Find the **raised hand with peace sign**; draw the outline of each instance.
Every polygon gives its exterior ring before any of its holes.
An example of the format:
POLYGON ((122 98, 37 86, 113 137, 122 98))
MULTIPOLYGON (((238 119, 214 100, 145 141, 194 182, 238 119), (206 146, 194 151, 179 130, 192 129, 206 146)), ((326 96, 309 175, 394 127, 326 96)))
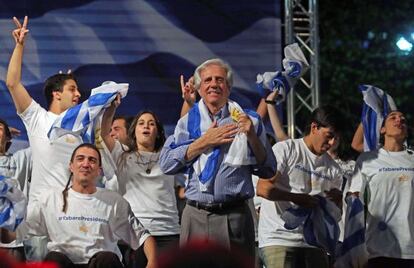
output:
POLYGON ((22 25, 20 22, 16 17, 13 17, 13 20, 17 28, 14 31, 13 29, 12 35, 16 43, 17 44, 24 45, 24 41, 26 36, 29 31, 27 28, 28 22, 28 18, 29 17, 25 16, 22 25))

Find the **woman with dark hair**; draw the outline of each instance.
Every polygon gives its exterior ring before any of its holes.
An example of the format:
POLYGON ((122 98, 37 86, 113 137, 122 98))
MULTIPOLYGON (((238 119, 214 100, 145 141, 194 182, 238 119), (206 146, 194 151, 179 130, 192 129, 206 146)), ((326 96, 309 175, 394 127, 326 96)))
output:
POLYGON ((383 147, 369 152, 362 153, 357 160, 349 191, 365 202, 367 207, 365 236, 368 255, 368 267, 414 267, 414 188, 413 184, 414 176, 414 157, 413 152, 404 146, 408 133, 406 121, 404 114, 398 111, 392 111, 386 117, 380 131, 384 140, 383 147))
POLYGON ((160 151, 165 141, 165 136, 163 127, 155 114, 149 111, 142 111, 135 117, 128 132, 128 144, 122 145, 119 141, 115 140, 109 135, 111 123, 117 106, 121 103, 119 97, 106 111, 103 117, 102 126, 102 138, 110 151, 117 166, 117 174, 120 194, 129 202, 135 215, 156 239, 158 251, 162 251, 166 248, 178 245, 179 234, 180 230, 178 214, 176 203, 174 185, 174 176, 166 175, 161 171, 158 163, 160 151))

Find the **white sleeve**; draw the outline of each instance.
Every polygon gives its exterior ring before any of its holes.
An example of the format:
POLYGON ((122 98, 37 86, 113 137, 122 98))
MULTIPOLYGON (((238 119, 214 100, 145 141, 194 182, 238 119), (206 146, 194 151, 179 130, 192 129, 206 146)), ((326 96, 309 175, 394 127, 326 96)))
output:
POLYGON ((43 120, 44 120, 47 115, 47 111, 43 108, 35 101, 32 98, 32 101, 30 105, 26 108, 26 110, 19 114, 18 115, 22 120, 26 128, 27 132, 31 133, 35 132, 38 125, 43 120))
POLYGON ((31 175, 32 167, 32 162, 31 151, 30 146, 29 148, 23 149, 16 152, 12 155, 12 159, 13 158, 16 165, 16 169, 14 178, 19 182, 19 184, 20 190, 24 191, 26 195, 26 191, 23 190, 27 187, 27 185, 28 181, 31 175))
POLYGON ((277 171, 278 171, 282 174, 284 174, 285 173, 288 166, 288 157, 287 152, 289 151, 288 148, 286 140, 281 142, 277 142, 272 148, 274 154, 276 159, 277 167, 277 171))
MULTIPOLYGON (((349 192, 358 192, 360 193, 360 197, 364 194, 366 183, 366 177, 364 174, 362 169, 363 165, 363 158, 359 157, 356 162, 352 178, 351 177, 349 192)), ((363 197, 359 199, 363 200, 363 197)))
POLYGON ((41 202, 32 202, 31 206, 28 207, 28 211, 27 216, 25 223, 25 227, 27 228, 27 234, 29 237, 36 236, 46 236, 48 235, 46 223, 45 219, 44 210, 47 207, 43 201, 39 201, 41 202))
POLYGON ((122 199, 117 200, 114 210, 114 214, 111 218, 111 228, 117 237, 121 239, 130 246, 134 250, 138 249, 151 234, 145 228, 142 224, 135 216, 132 211, 128 202, 122 198, 122 199))

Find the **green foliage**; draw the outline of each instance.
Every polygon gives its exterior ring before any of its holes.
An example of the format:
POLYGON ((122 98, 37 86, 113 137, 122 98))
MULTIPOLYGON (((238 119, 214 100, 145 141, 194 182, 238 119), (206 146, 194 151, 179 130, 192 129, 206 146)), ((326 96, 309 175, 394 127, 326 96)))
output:
POLYGON ((320 75, 322 103, 328 103, 341 108, 346 112, 349 123, 350 132, 354 130, 360 119, 362 103, 362 96, 357 89, 359 84, 371 84, 383 89, 393 97, 399 109, 403 111, 408 117, 410 126, 414 126, 412 102, 414 101, 414 50, 408 54, 401 53, 395 44, 399 37, 404 36, 409 40, 411 32, 414 32, 414 17, 409 0, 393 1, 389 0, 377 1, 370 0, 366 1, 349 0, 345 1, 319 0, 320 59, 320 75))

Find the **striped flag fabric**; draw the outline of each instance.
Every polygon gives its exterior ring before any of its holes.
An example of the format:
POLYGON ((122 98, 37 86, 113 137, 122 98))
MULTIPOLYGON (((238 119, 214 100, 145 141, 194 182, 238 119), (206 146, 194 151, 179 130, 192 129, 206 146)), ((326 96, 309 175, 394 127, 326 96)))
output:
POLYGON ((345 199, 347 210, 346 208, 344 238, 343 242, 340 246, 338 252, 335 264, 335 268, 363 268, 367 261, 367 253, 365 243, 365 225, 364 206, 361 200, 357 197, 353 195, 348 195, 345 199))
POLYGON ((363 126, 364 136, 364 151, 369 151, 378 149, 379 147, 380 130, 383 122, 386 117, 390 111, 396 110, 396 106, 394 101, 391 96, 381 89, 371 85, 360 85, 359 88, 363 95, 363 106, 361 120, 363 126))
POLYGON ((265 99, 271 91, 277 91, 278 95, 276 98, 276 104, 279 104, 285 100, 290 90, 309 68, 309 64, 306 59, 297 42, 292 44, 288 45, 284 48, 285 59, 284 57, 283 62, 284 71, 266 72, 262 74, 258 74, 256 78, 256 86, 259 93, 265 99))
POLYGON ((23 220, 25 216, 27 207, 26 198, 22 191, 19 189, 19 185, 17 181, 13 179, 0 175, 0 227, 11 231, 15 231, 16 229, 23 220))
POLYGON ((297 228, 302 225, 303 227, 303 232, 306 243, 324 249, 333 256, 335 256, 336 248, 340 232, 338 223, 341 217, 341 211, 333 202, 320 195, 313 196, 319 199, 319 206, 312 209, 302 207, 295 205, 287 209, 282 213, 281 217, 285 222, 284 227, 289 230, 297 228))
POLYGON ((59 116, 53 124, 48 133, 48 137, 52 141, 66 134, 80 135, 85 143, 95 143, 95 128, 98 127, 98 122, 100 122, 105 108, 116 98, 117 94, 120 94, 123 99, 128 91, 128 84, 124 83, 118 84, 114 82, 110 82, 108 83, 104 83, 102 86, 92 89, 90 97, 82 103, 70 108, 61 114, 59 116))
POLYGON ((220 58, 229 63, 234 70, 234 85, 230 97, 244 108, 255 109, 260 98, 255 89, 255 75, 267 70, 280 69, 281 60, 281 0, 262 0, 258 2, 249 0, 227 1, 214 0, 204 1, 183 0, 177 1, 151 0, 40 0, 36 1, 20 0, 12 1, 0 1, 0 37, 2 49, 0 53, 0 108, 3 118, 13 126, 23 131, 21 137, 27 139, 22 122, 16 114, 11 97, 6 87, 5 80, 9 60, 15 45, 11 33, 15 26, 11 18, 15 16, 21 19, 25 14, 29 16, 29 34, 25 43, 25 50, 22 69, 22 83, 37 102, 46 108, 46 104, 43 94, 43 84, 47 77, 70 68, 77 79, 83 100, 91 93, 86 91, 107 80, 128 82, 130 86, 128 96, 118 110, 119 114, 134 115, 143 109, 149 109, 156 113, 164 125, 167 134, 171 134, 179 117, 182 102, 179 77, 182 73, 187 79, 192 75, 196 66, 208 59, 220 58))

